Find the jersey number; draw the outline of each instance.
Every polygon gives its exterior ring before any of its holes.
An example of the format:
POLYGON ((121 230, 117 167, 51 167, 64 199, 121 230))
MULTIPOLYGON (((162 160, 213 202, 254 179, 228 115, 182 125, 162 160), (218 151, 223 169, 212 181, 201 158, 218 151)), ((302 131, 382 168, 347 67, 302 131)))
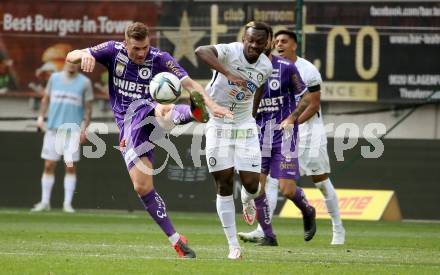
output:
POLYGON ((236 103, 232 103, 232 104, 229 109, 231 110, 229 111, 233 111, 235 108, 237 104, 236 103))

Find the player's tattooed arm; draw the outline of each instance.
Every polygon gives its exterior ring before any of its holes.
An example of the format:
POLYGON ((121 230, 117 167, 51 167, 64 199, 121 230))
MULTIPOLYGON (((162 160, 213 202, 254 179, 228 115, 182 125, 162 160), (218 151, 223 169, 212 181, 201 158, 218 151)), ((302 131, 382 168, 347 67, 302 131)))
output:
POLYGON ((309 105, 311 101, 310 96, 312 95, 308 92, 306 92, 301 99, 296 108, 286 119, 282 121, 280 125, 282 129, 292 128, 294 123, 303 113, 307 108, 309 105))
POLYGON ((256 117, 258 110, 259 105, 264 92, 264 85, 261 85, 256 91, 254 97, 253 105, 253 109, 252 114, 254 118, 256 117))
POLYGON ((306 108, 298 118, 298 123, 301 124, 305 122, 315 115, 319 110, 320 106, 320 95, 321 95, 320 91, 316 91, 314 92, 308 92, 305 94, 309 94, 310 103, 308 104, 306 108))

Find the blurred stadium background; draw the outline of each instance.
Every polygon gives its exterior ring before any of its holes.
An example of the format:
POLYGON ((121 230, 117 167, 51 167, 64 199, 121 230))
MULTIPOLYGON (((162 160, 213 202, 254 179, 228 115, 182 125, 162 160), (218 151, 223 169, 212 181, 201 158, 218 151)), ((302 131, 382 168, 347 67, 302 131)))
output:
MULTIPOLYGON (((440 162, 440 115, 438 101, 440 94, 440 65, 438 61, 440 40, 440 7, 437 1, 304 1, 302 11, 302 54, 319 68, 323 78, 323 112, 328 131, 334 181, 337 187, 342 188, 396 190, 403 217, 409 219, 439 219, 440 184, 437 172, 440 162), (375 159, 361 157, 362 142, 376 150, 365 138, 365 134, 379 137, 385 133, 375 133, 370 130, 371 123, 383 123, 388 131, 384 140, 384 153, 375 159), (343 161, 336 161, 333 146, 343 150, 343 161), (360 139, 354 148, 347 140, 341 140, 345 135, 360 139), (351 129, 346 123, 353 123, 357 126, 351 129)), ((288 1, 41 1, 3 1, 0 10, 2 17, 0 49, 3 66, 0 99, 0 119, 1 141, 4 146, 0 162, 4 183, 0 195, 0 206, 15 207, 30 207, 38 197, 42 162, 39 156, 42 134, 36 133, 35 122, 40 94, 31 88, 38 85, 37 73, 47 67, 61 68, 65 55, 69 50, 94 45, 106 40, 122 40, 125 22, 141 21, 151 25, 153 44, 174 55, 192 77, 206 83, 211 76, 210 70, 198 61, 193 52, 198 45, 232 42, 240 39, 243 25, 250 20, 262 20, 271 24, 275 30, 285 28, 296 29, 295 2, 288 1)), ((137 208, 137 201, 133 206, 130 184, 117 151, 111 146, 116 145, 116 128, 106 101, 106 75, 102 66, 97 66, 96 71, 91 75, 97 97, 93 112, 93 123, 105 123, 108 134, 101 135, 106 145, 102 159, 83 158, 79 165, 79 184, 75 202, 76 208, 137 208), (104 187, 106 193, 97 192, 104 187)), ((203 157, 200 166, 195 169, 187 151, 190 147, 192 135, 174 138, 186 167, 181 171, 172 161, 158 177, 159 188, 165 188, 170 210, 213 210, 214 206, 205 194, 213 191, 203 157), (179 201, 188 196, 205 207, 180 206, 179 201)), ((53 205, 60 201, 61 189, 55 189, 53 205)))
MULTIPOLYGON (((348 194, 342 211, 355 209, 361 212, 367 209, 365 201, 359 206, 358 199, 372 195, 367 190, 388 190, 394 192, 393 207, 390 200, 383 201, 374 220, 380 220, 388 207, 395 214, 392 219, 440 220, 440 190, 440 107, 440 5, 439 1, 354 1, 306 0, 300 5, 294 1, 201 1, 163 1, 3 0, 0 6, 0 141, 2 145, 0 160, 1 181, 0 188, 0 207, 28 210, 40 197, 40 180, 43 164, 40 155, 43 133, 36 133, 36 118, 41 94, 37 87, 44 77, 43 72, 48 68, 60 69, 68 50, 91 46, 107 40, 122 40, 126 22, 142 21, 151 27, 153 45, 171 53, 193 78, 205 84, 211 76, 210 70, 195 58, 194 49, 200 45, 240 41, 243 25, 251 20, 267 21, 276 30, 285 28, 302 30, 302 55, 318 67, 323 78, 322 101, 324 120, 327 125, 333 182, 337 188, 363 190, 360 194, 348 194), (371 159, 361 156, 361 146, 369 146, 369 150, 381 149, 368 138, 383 136, 384 153, 371 159), (371 132, 372 123, 385 125, 387 132, 371 132), (359 141, 352 145, 347 137, 359 141), (301 12, 294 12, 298 5, 301 12)), ((107 75, 99 64, 91 75, 97 99, 94 103, 92 125, 105 143, 105 150, 100 158, 82 157, 78 170, 78 185, 73 204, 76 209, 115 209, 132 211, 141 208, 134 193, 119 152, 113 148, 117 143, 117 130, 106 100, 106 87, 107 75)), ((156 186, 163 195, 170 211, 199 212, 215 212, 215 191, 202 153, 197 166, 191 157, 191 143, 194 138, 202 140, 200 126, 194 125, 179 137, 170 136, 177 146, 184 165, 182 170, 172 159, 155 178, 156 186)), ((52 208, 61 207, 63 194, 61 181, 63 174, 60 164, 52 200, 52 208)), ((158 148, 157 166, 161 166, 168 153, 158 148)), ((95 151, 104 148, 88 143, 89 150, 95 151)), ((301 186, 313 187, 309 180, 301 180, 301 186)), ((280 201, 277 213, 284 205, 280 201)), ((348 227, 347 240, 351 239, 348 227)), ((438 230, 434 236, 438 242, 438 230)))

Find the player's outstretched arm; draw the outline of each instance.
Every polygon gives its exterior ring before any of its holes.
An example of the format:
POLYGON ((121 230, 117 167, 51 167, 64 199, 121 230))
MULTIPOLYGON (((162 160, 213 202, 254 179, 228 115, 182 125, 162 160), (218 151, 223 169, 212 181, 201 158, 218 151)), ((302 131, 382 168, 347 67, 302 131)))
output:
POLYGON ((217 51, 215 47, 211 45, 205 46, 200 46, 195 50, 195 54, 205 63, 212 69, 226 76, 228 80, 237 85, 245 87, 246 85, 246 80, 240 76, 235 74, 227 69, 224 65, 220 63, 218 59, 218 55, 217 51))
POLYGON ((65 61, 76 64, 80 62, 81 62, 81 69, 85 72, 92 72, 94 69, 96 61, 95 59, 87 50, 83 49, 84 50, 74 50, 68 53, 65 61))
POLYGON ((286 119, 281 122, 281 128, 284 129, 292 128, 294 123, 301 115, 306 109, 310 103, 311 99, 310 98, 311 94, 307 91, 302 97, 296 108, 286 119))
POLYGON ((223 117, 227 117, 232 118, 233 114, 233 113, 226 108, 220 106, 212 100, 210 96, 207 94, 205 90, 200 84, 189 77, 188 77, 181 81, 183 88, 189 91, 195 91, 199 92, 203 96, 205 104, 206 105, 208 109, 210 109, 214 116, 222 118, 223 117))
POLYGON ((320 91, 315 91, 313 92, 308 92, 306 93, 310 94, 309 99, 310 101, 306 108, 298 118, 298 123, 301 124, 305 122, 315 115, 319 110, 320 106, 320 95, 321 95, 320 91))

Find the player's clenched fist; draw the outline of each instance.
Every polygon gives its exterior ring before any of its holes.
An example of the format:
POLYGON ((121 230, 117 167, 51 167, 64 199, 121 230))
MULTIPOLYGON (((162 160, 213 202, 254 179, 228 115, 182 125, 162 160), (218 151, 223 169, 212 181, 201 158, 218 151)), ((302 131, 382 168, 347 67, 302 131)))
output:
POLYGON ((88 53, 84 53, 81 58, 81 69, 85 72, 92 72, 95 66, 95 58, 91 55, 88 53))

